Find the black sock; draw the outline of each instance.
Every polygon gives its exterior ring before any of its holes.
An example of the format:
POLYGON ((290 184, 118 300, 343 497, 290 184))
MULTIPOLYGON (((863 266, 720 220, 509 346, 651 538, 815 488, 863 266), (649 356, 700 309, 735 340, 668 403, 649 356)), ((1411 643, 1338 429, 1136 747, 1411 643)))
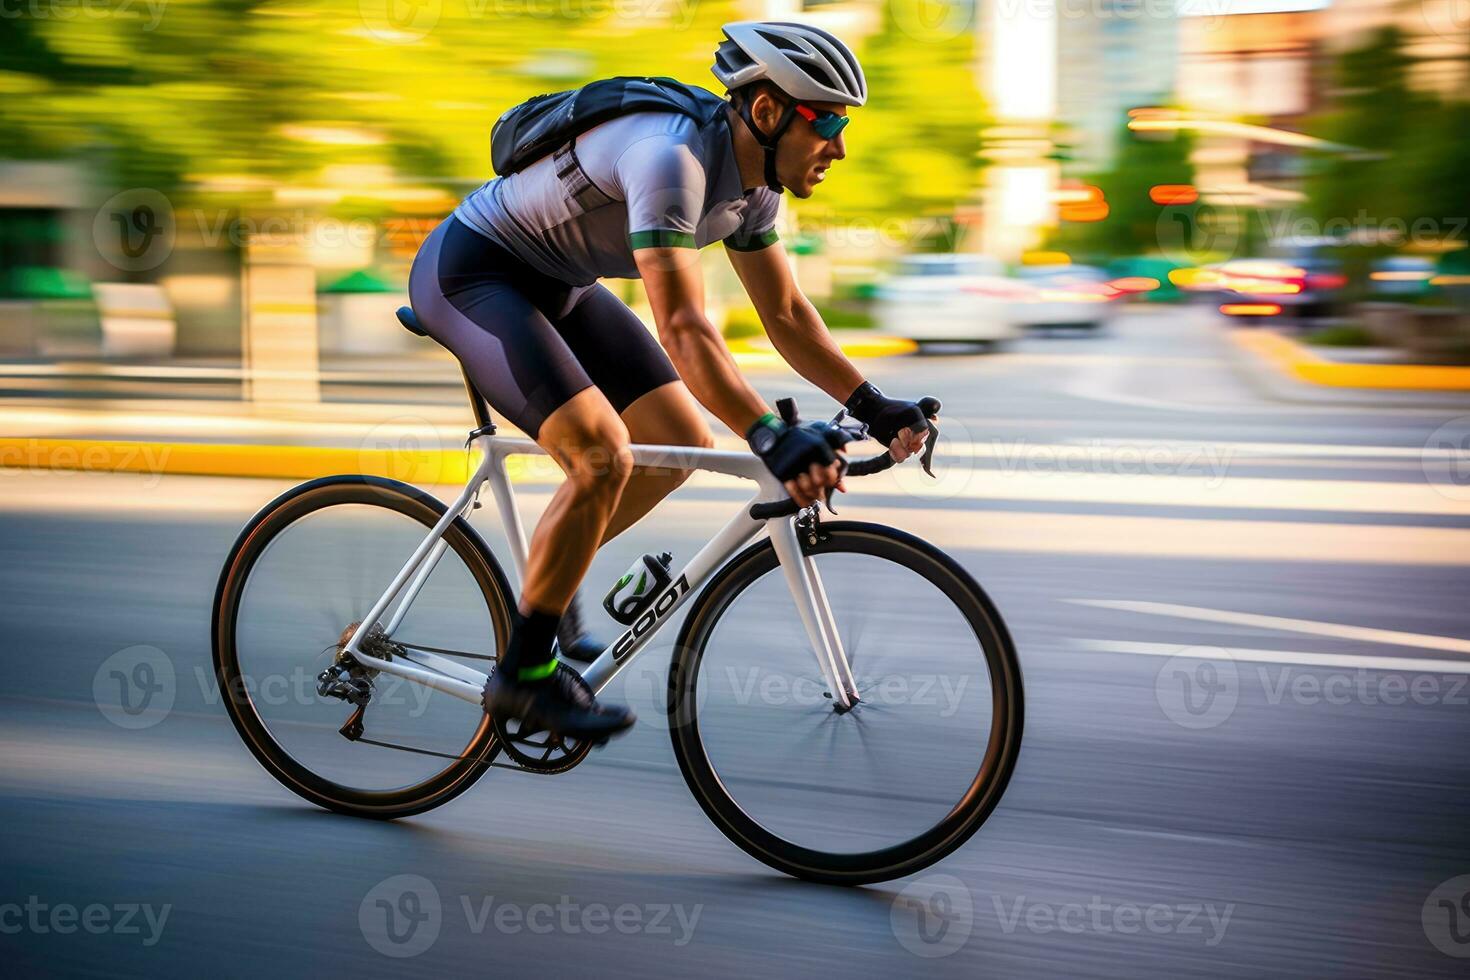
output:
POLYGON ((517 611, 514 619, 506 653, 499 668, 511 679, 520 682, 536 682, 550 677, 555 668, 555 659, 552 655, 551 646, 561 614, 536 611, 524 616, 517 611))

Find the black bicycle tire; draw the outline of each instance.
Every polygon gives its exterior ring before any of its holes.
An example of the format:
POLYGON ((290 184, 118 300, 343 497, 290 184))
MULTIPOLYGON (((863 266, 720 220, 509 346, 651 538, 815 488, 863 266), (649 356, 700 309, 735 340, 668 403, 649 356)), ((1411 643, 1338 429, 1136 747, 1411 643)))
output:
POLYGON ((684 779, 704 812, 731 841, 763 864, 799 878, 831 884, 860 885, 902 877, 933 865, 965 843, 989 817, 1005 791, 1017 763, 1024 724, 1024 690, 1019 663, 1009 633, 989 597, 966 570, 938 548, 906 532, 882 525, 846 521, 821 524, 821 538, 814 547, 803 542, 803 551, 815 555, 844 551, 870 554, 893 560, 904 554, 922 556, 933 576, 913 568, 952 599, 973 628, 981 623, 994 641, 988 644, 977 628, 990 676, 993 703, 992 730, 981 766, 967 793, 944 820, 911 841, 870 852, 832 855, 791 843, 764 829, 725 791, 699 740, 696 679, 704 647, 721 615, 740 592, 780 564, 769 539, 752 544, 724 566, 695 599, 681 629, 670 666, 667 706, 674 752, 684 779))
MULTIPOLYGON (((436 497, 405 483, 372 476, 340 475, 313 480, 290 489, 265 506, 245 525, 228 555, 217 586, 211 631, 217 687, 233 725, 257 761, 288 789, 312 803, 335 812, 377 819, 394 819, 421 813, 446 803, 473 785, 486 772, 498 751, 492 725, 484 717, 468 743, 463 759, 419 784, 390 791, 363 791, 341 786, 312 772, 279 747, 256 712, 231 694, 240 675, 234 634, 243 590, 252 568, 274 535, 310 513, 341 504, 364 504, 386 507, 431 529, 448 508, 436 497)), ((448 527, 445 537, 479 584, 497 634, 497 647, 503 650, 513 598, 506 576, 482 539, 461 515, 448 527)))

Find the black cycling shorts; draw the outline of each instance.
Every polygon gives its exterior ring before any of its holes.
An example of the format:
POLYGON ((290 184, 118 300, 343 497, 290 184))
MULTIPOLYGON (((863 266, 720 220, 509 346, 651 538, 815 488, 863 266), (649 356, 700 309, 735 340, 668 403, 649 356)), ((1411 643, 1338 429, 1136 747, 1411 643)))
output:
POLYGON ((409 283, 411 305, 424 331, 455 354, 493 410, 535 439, 545 419, 578 392, 596 384, 619 413, 644 394, 679 378, 675 368, 642 321, 604 285, 573 286, 542 273, 451 215, 429 235, 414 260, 409 283))

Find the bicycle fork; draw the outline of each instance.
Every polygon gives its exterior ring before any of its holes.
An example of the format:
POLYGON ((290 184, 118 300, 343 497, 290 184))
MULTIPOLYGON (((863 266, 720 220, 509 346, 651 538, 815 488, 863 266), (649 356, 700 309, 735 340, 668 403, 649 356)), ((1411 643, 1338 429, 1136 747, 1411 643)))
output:
POLYGON ((812 557, 802 551, 795 520, 768 520, 768 530, 784 575, 822 673, 826 680, 837 710, 844 713, 860 700, 853 677, 820 576, 812 557))

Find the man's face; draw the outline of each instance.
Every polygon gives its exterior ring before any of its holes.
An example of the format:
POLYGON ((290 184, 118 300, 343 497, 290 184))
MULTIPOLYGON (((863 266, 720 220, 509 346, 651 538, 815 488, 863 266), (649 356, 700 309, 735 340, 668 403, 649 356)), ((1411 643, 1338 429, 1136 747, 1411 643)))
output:
MULTIPOLYGON (((778 143, 776 166, 778 179, 795 197, 804 199, 811 196, 816 186, 824 180, 826 172, 833 162, 845 158, 844 134, 840 132, 830 140, 820 136, 809 121, 797 113, 778 143)), ((785 104, 763 91, 751 106, 755 118, 768 133, 775 125, 785 108, 785 104)), ((817 112, 828 111, 841 115, 847 115, 847 107, 838 103, 820 102, 802 103, 817 112)))

